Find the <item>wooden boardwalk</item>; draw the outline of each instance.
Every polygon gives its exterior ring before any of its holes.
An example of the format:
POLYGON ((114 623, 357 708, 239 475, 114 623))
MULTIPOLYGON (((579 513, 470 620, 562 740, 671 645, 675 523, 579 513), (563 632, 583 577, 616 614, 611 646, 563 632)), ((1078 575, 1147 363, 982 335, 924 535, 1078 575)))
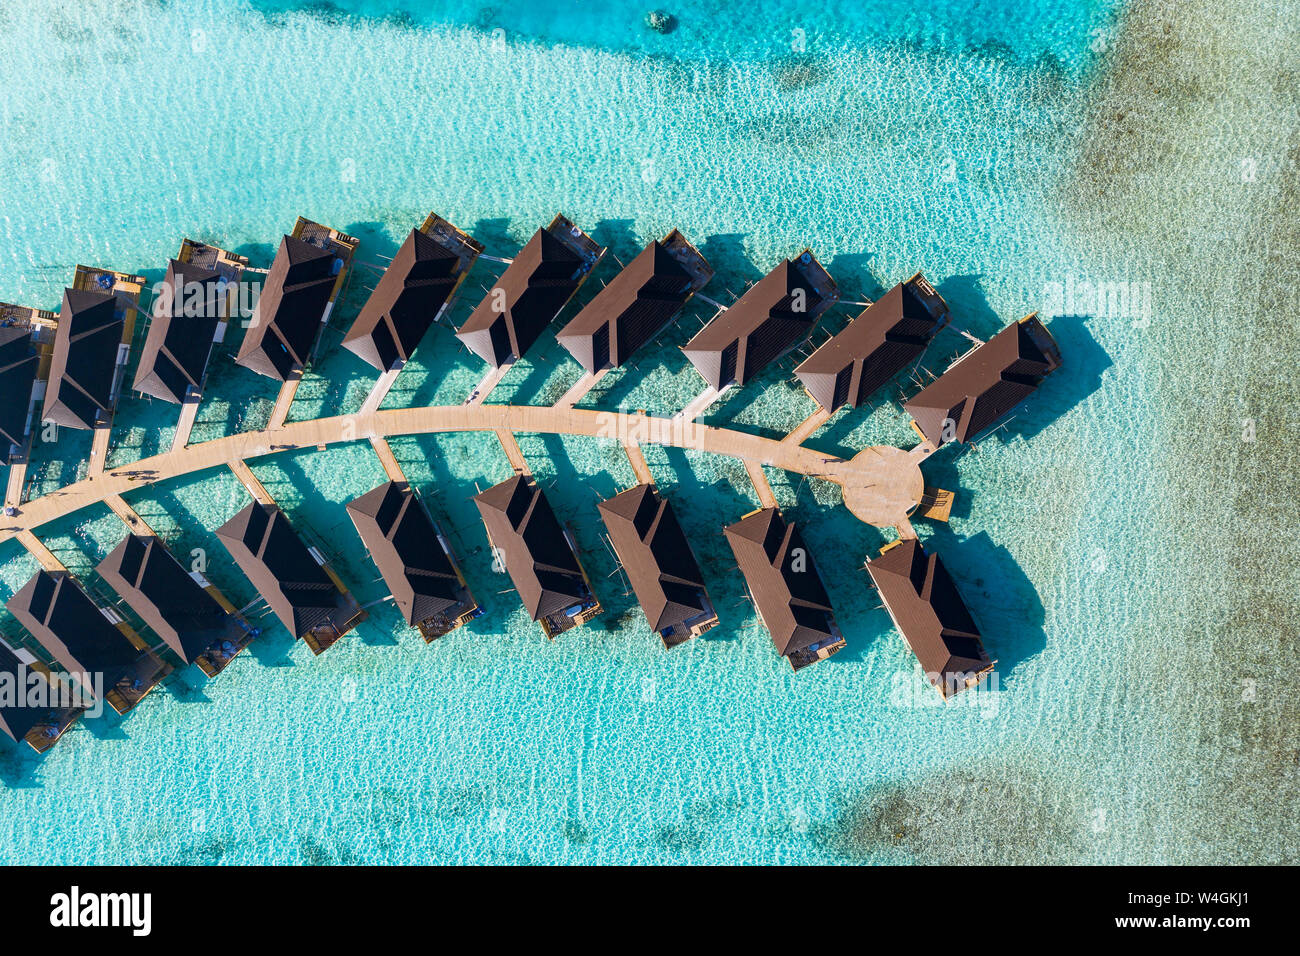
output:
POLYGON ((172 445, 172 451, 181 451, 187 446, 195 424, 199 407, 201 403, 201 397, 190 395, 182 405, 172 445))
MULTIPOLYGON (((122 470, 84 479, 19 507, 19 514, 0 522, 0 542, 126 491, 200 471, 228 465, 259 500, 271 500, 243 460, 283 450, 340 443, 362 435, 382 437, 457 431, 492 431, 518 450, 512 433, 571 434, 618 440, 620 435, 636 434, 638 443, 688 448, 770 466, 842 485, 845 506, 860 519, 881 528, 905 526, 909 512, 922 500, 925 485, 919 465, 928 452, 880 446, 865 449, 847 460, 804 446, 735 430, 652 417, 596 410, 517 405, 418 406, 380 411, 367 416, 347 415, 290 423, 276 431, 238 433, 143 459, 122 470)), ((520 453, 511 460, 518 468, 523 459, 520 453)))
POLYGON ((555 403, 556 407, 570 408, 576 406, 612 369, 606 368, 593 374, 585 372, 573 386, 555 403))
POLYGON ((274 406, 267 426, 267 430, 276 430, 282 428, 287 420, 289 412, 302 378, 302 371, 298 370, 290 374, 290 378, 282 384, 274 406))
POLYGON ((639 444, 632 442, 624 442, 623 446, 637 479, 638 483, 654 484, 654 479, 639 444))
POLYGON ((229 467, 252 497, 261 504, 276 505, 275 501, 259 480, 245 461, 241 459, 228 461, 229 467))
POLYGON ((778 507, 774 493, 760 463, 749 460, 745 460, 744 464, 758 496, 761 507, 766 508, 774 508, 778 507))
POLYGON ((5 498, 4 503, 6 508, 11 507, 19 507, 22 503, 23 492, 26 482, 27 460, 19 462, 11 462, 8 467, 9 469, 7 477, 5 498))
POLYGON ((113 494, 106 497, 103 502, 126 524, 133 534, 146 535, 156 535, 149 525, 138 514, 120 495, 113 494))
POLYGON ((388 443, 383 437, 372 436, 369 440, 390 481, 407 483, 407 479, 388 443))
POLYGON ((67 571, 66 567, 61 562, 32 531, 26 530, 17 533, 16 537, 33 557, 40 563, 43 569, 53 572, 67 571))
POLYGON ((479 382, 466 400, 465 405, 482 405, 491 392, 505 376, 513 365, 513 362, 508 362, 498 367, 489 369, 483 378, 479 382))
POLYGON ((111 424, 96 427, 93 431, 92 445, 88 465, 87 473, 89 477, 94 477, 102 473, 105 467, 109 448, 109 440, 111 432, 111 424))
POLYGON ((781 440, 785 442, 792 442, 796 444, 801 444, 806 440, 819 428, 829 420, 831 414, 820 407, 781 440))
POLYGON ((728 386, 720 391, 709 386, 692 400, 676 417, 688 421, 693 421, 717 401, 731 386, 728 386))
POLYGON ((508 429, 496 429, 495 433, 514 469, 518 474, 530 475, 531 471, 525 458, 512 431, 508 429))
POLYGON ((402 368, 387 370, 379 377, 360 409, 360 414, 368 415, 378 410, 394 384, 402 368))

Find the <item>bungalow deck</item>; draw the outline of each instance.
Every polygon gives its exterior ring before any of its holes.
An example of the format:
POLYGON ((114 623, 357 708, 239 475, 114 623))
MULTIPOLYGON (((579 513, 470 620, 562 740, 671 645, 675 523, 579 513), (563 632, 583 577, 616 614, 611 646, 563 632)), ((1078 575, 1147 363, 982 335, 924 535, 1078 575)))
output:
POLYGON ((302 217, 298 217, 291 235, 320 248, 328 250, 342 260, 343 266, 340 270, 332 290, 321 324, 327 324, 334 305, 350 277, 352 260, 359 243, 358 239, 329 227, 306 219, 302 217))

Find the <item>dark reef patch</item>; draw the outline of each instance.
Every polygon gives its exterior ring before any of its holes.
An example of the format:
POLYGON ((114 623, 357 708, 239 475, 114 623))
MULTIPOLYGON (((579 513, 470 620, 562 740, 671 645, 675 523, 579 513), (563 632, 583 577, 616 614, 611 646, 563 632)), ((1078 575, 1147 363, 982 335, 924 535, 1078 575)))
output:
POLYGON ((1084 849, 1085 812, 1074 796, 1045 774, 996 763, 978 768, 944 771, 911 783, 883 784, 842 798, 842 810, 835 822, 814 827, 810 835, 825 850, 848 860, 860 862, 894 859, 901 853, 916 862, 930 864, 984 863, 995 864, 1077 862, 1084 849))

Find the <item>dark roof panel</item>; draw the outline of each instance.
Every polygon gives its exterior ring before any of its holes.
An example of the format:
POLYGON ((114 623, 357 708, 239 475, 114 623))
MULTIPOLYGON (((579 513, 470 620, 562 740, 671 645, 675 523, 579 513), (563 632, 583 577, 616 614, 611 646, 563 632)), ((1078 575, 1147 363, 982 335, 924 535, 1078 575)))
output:
POLYGON ((937 554, 927 554, 916 539, 904 539, 867 564, 868 569, 895 624, 914 653, 930 681, 945 698, 970 685, 994 664, 985 651, 979 630, 937 554))
POLYGON ((142 654, 108 618, 68 573, 40 570, 8 601, 7 608, 65 670, 72 674, 102 674, 104 688, 110 688, 133 671, 142 654))
POLYGON ((590 598, 590 593, 577 558, 540 487, 524 476, 518 475, 475 496, 475 500, 494 547, 499 549, 506 569, 526 608, 535 621, 590 598))
POLYGON ((49 380, 44 399, 43 420, 73 428, 92 429, 98 417, 110 410, 117 356, 122 337, 125 317, 113 294, 66 289, 56 331, 49 380))
POLYGON ((588 264, 576 251, 545 229, 539 229, 527 243, 464 323, 456 336, 491 366, 497 367, 512 359, 522 358, 564 307, 582 282, 588 270, 588 264))
POLYGON ((242 510, 215 532, 243 572, 294 637, 302 637, 316 628, 342 624, 335 612, 346 609, 349 602, 294 531, 282 511, 277 506, 253 503, 242 510))
POLYGON ((387 371, 397 363, 407 361, 433 323, 439 311, 448 300, 464 272, 457 253, 431 236, 414 228, 395 255, 343 341, 343 345, 380 371, 387 371))
POLYGON ((823 647, 842 641, 830 602, 810 553, 793 522, 787 524, 777 509, 769 508, 755 512, 724 529, 726 535, 759 613, 779 652, 787 657, 813 647, 823 647))
POLYGON ((157 536, 128 535, 95 569, 139 616, 185 663, 191 663, 218 641, 239 633, 233 616, 184 569, 157 536))
POLYGON ((606 367, 620 367, 638 349, 649 341, 674 319, 693 292, 694 278, 660 241, 653 241, 605 286, 558 334, 557 340, 592 374, 606 367))
POLYGON ((33 730, 38 730, 33 740, 33 747, 39 751, 46 749, 81 712, 82 707, 69 705, 80 701, 77 695, 62 691, 50 680, 47 670, 38 663, 25 663, 4 641, 0 639, 0 673, 15 693, 14 699, 0 703, 0 729, 16 741, 24 740, 33 730), (45 687, 32 687, 31 678, 32 673, 40 673, 45 680, 45 687))
POLYGON ((698 564, 668 500, 660 496, 651 484, 642 484, 600 503, 598 507, 616 553, 652 629, 657 632, 680 625, 712 609, 698 564))
MULTIPOLYGON (((39 358, 34 348, 30 329, 23 327, 0 327, 0 439, 7 443, 22 446, 26 438, 27 421, 33 387, 39 366, 39 358)), ((0 447, 0 460, 7 459, 6 448, 0 447)))
POLYGON ((1005 328, 991 339, 971 351, 903 406, 927 440, 938 446, 950 440, 968 443, 996 424, 1037 390, 1043 378, 1061 365, 1061 359, 1056 343, 1034 313, 1005 328))
POLYGON ((714 318, 683 347, 683 351, 712 388, 720 389, 731 383, 743 385, 808 337, 820 317, 839 297, 838 288, 809 251, 794 260, 785 260, 743 294, 735 304, 714 318))
POLYGON ((860 314, 843 330, 821 346, 795 370, 810 395, 825 409, 832 412, 844 405, 857 407, 909 364, 919 358, 935 335, 948 321, 948 306, 920 274, 905 282, 898 284, 860 314))
POLYGON ((261 374, 283 381, 287 380, 293 371, 305 365, 320 330, 341 263, 332 252, 286 234, 274 260, 256 307, 253 321, 246 334, 236 359, 237 363, 261 374))
POLYGON ((441 546, 435 525, 423 504, 406 484, 390 481, 349 502, 347 510, 407 623, 415 625, 471 603, 468 592, 450 559, 441 546))
POLYGON ((182 403, 190 386, 198 390, 202 384, 227 292, 226 283, 218 273, 193 264, 185 264, 173 258, 169 265, 142 350, 134 381, 135 390, 169 402, 182 403))

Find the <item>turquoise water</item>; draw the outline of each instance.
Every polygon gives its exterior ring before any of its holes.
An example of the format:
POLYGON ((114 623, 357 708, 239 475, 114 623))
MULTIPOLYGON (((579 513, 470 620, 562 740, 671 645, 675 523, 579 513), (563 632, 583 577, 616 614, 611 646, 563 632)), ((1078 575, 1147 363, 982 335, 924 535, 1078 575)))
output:
MULTIPOLYGON (((719 269, 708 294, 725 302, 779 259, 810 244, 852 300, 870 296, 923 268, 966 329, 980 336, 1041 307, 1068 363, 1002 433, 958 457, 946 450, 925 466, 929 483, 959 491, 950 525, 917 524, 958 580, 1000 664, 997 689, 973 705, 937 707, 859 567, 886 539, 841 508, 837 491, 769 470, 776 494, 816 554, 850 646, 832 660, 793 675, 755 619, 719 528, 758 504, 741 463, 677 449, 647 448, 648 463, 691 536, 724 626, 668 654, 648 631, 603 545, 595 503, 634 481, 623 452, 601 440, 522 434, 519 444, 578 540, 607 616, 549 644, 493 570, 470 494, 511 473, 492 435, 395 438, 393 450, 453 539, 485 617, 429 646, 379 603, 366 625, 317 659, 276 624, 214 682, 186 669, 130 716, 83 721, 44 758, 0 747, 0 861, 188 863, 494 861, 576 862, 1211 861, 1295 858, 1294 710, 1283 691, 1281 623, 1294 620, 1294 562, 1258 574, 1256 547, 1296 523, 1274 503, 1294 496, 1267 481, 1295 473, 1266 387, 1296 367, 1287 337, 1268 357, 1241 347, 1280 303, 1254 297, 1263 285, 1298 290, 1286 173, 1299 155, 1293 5, 1247 5, 1228 23, 1191 4, 831 4, 793 16, 789 3, 665 3, 680 25, 664 37, 642 27, 644 4, 440 3, 91 0, 76 6, 40 0, 0 14, 0 299, 54 308, 77 261, 159 277, 184 235, 238 250, 264 269, 298 214, 361 237, 361 261, 290 418, 356 411, 375 374, 337 344, 383 259, 433 209, 503 256, 561 210, 626 259, 648 240, 679 226, 719 269), (1151 317, 1052 301, 1051 282, 1146 283, 1151 317), (1261 442, 1239 442, 1241 418, 1258 418, 1261 442)), ((365 603, 384 595, 342 506, 383 479, 366 443, 256 460, 255 472, 365 603)), ((210 531, 249 500, 224 469, 138 491, 129 499, 181 557, 201 548, 211 578, 241 607, 256 598, 210 531)), ((583 404, 671 413, 701 389, 679 347, 711 313, 699 302, 634 368, 610 374, 583 404)), ((239 329, 215 356, 195 441, 260 427, 270 415, 274 384, 234 365, 239 329)), ((385 405, 458 403, 483 373, 444 326, 429 334, 385 405)), ((709 411, 705 421, 780 435, 813 411, 784 363, 709 411)), ((502 382, 492 401, 553 402, 581 372, 550 334, 502 382)), ((40 531, 64 562, 104 593, 89 570, 124 533, 107 509, 91 509, 40 531)), ((873 408, 838 414, 812 441, 830 453, 911 440, 905 417, 886 395, 873 408)), ((133 397, 114 422, 114 466, 169 446, 176 408, 133 397)), ((66 430, 35 453, 40 492, 72 482, 90 442, 66 430)), ((0 545, 0 596, 7 598, 35 568, 15 543, 0 545)), ((945 331, 927 360, 940 369, 965 341, 945 331)), ((470 288, 489 283, 499 265, 477 264, 470 288)), ((471 291, 451 311, 459 323, 476 301, 471 291)), ((835 330, 857 309, 845 305, 826 321, 835 330)))

